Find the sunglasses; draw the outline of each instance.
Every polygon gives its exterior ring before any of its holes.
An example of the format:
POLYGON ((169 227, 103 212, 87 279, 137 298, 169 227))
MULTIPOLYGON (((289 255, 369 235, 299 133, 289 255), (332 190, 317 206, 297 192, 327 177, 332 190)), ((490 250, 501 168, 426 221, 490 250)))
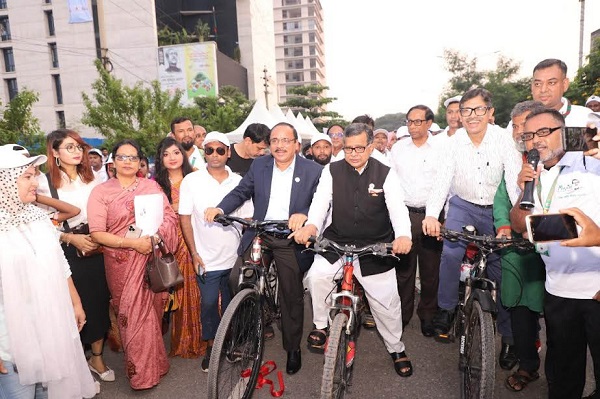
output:
POLYGON ((226 149, 222 147, 217 147, 216 149, 211 147, 207 147, 206 149, 205 147, 205 153, 206 155, 210 155, 214 153, 216 151, 218 155, 222 156, 226 154, 226 149))

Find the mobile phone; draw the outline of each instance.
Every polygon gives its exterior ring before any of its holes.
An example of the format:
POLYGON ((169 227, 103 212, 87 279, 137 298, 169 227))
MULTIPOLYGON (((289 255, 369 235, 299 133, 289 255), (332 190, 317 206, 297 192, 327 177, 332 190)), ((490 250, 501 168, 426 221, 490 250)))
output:
POLYGON ((125 238, 138 238, 140 237, 142 233, 142 229, 141 229, 134 225, 130 225, 126 233, 125 238))
POLYGON ((579 237, 578 235, 577 225, 574 218, 570 215, 566 214, 559 213, 555 214, 546 214, 528 215, 526 218, 526 223, 529 240, 533 243, 539 242, 560 241, 579 237))
POLYGON ((585 127, 565 127, 565 131, 562 137, 563 141, 563 147, 565 151, 587 151, 598 147, 598 142, 593 140, 593 138, 597 133, 597 128, 592 129, 585 127))

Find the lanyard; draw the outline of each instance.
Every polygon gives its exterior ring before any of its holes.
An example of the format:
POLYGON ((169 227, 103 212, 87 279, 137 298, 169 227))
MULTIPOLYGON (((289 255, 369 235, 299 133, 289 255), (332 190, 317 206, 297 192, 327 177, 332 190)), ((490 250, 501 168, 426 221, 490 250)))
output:
POLYGON ((543 213, 548 214, 553 197, 558 179, 564 168, 564 166, 560 166, 558 175, 557 175, 552 184, 545 202, 542 201, 541 194, 542 190, 541 183, 541 179, 538 181, 537 190, 538 197, 540 204, 543 208, 543 213))
POLYGON ((567 100, 567 107, 566 111, 563 115, 564 118, 565 116, 565 118, 570 114, 571 110, 571 104, 569 100, 567 100))

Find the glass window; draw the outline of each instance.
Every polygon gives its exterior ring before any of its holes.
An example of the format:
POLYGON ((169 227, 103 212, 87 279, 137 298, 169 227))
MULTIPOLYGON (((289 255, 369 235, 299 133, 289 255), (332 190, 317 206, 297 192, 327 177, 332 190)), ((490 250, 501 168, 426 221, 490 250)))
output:
POLYGON ((285 74, 286 82, 302 82, 304 81, 304 77, 302 72, 297 72, 293 73, 287 73, 285 74))
POLYGON ((314 45, 310 45, 312 46, 309 46, 309 55, 316 55, 316 47, 314 45))
POLYGON ((311 71, 310 73, 310 77, 311 81, 316 81, 317 79, 317 75, 316 71, 311 71))
POLYGON ((315 16, 315 10, 314 6, 309 6, 308 9, 308 16, 315 16))
POLYGON ((295 57, 299 56, 303 56, 303 48, 301 47, 291 47, 289 48, 284 48, 284 56, 293 56, 295 57))
POLYGON ((295 8, 293 9, 287 10, 288 17, 291 18, 301 18, 301 9, 299 8, 295 8))
POLYGON ((0 37, 2 41, 12 40, 11 39, 10 25, 9 21, 8 16, 3 16, 1 17, 0 18, 0 37))
POLYGON ((310 68, 316 68, 317 62, 316 63, 316 58, 310 58, 310 68))
POLYGON ((59 66, 58 56, 57 47, 56 43, 48 43, 50 52, 51 62, 53 68, 58 68, 59 66))
POLYGON ((56 74, 57 75, 52 75, 56 97, 56 103, 59 104, 63 104, 63 98, 61 82, 60 75, 56 74))
POLYGON ((283 0, 282 3, 283 6, 292 5, 298 5, 300 4, 300 0, 283 0))
POLYGON ((5 79, 5 82, 7 87, 9 100, 15 99, 14 98, 18 93, 17 79, 13 78, 11 79, 5 79))
POLYGON ((48 31, 48 35, 51 36, 55 36, 55 27, 54 23, 53 12, 50 10, 46 11, 45 12, 47 21, 48 31))
POLYGON ((11 48, 4 48, 3 50, 2 48, 3 56, 4 60, 5 72, 14 72, 15 70, 14 56, 13 49, 11 48))
POLYGON ((309 41, 310 43, 314 43, 316 39, 316 37, 315 33, 309 33, 309 41))
POLYGON ((316 21, 313 19, 308 19, 308 29, 311 30, 315 30, 316 28, 316 21))
POLYGON ((5 0, 0 0, 0 9, 6 9, 7 7, 7 1, 5 0))

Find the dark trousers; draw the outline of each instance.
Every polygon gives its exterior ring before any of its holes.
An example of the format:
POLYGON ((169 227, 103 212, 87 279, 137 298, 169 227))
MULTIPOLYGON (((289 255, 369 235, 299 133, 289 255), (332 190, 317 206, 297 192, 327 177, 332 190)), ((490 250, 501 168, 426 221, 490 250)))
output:
MULTIPOLYGON (((303 331, 304 307, 304 291, 302 280, 304 273, 299 266, 296 253, 296 248, 297 244, 292 240, 286 239, 279 239, 268 235, 263 235, 263 244, 272 250, 272 255, 276 263, 279 280, 279 294, 281 313, 282 338, 283 346, 286 351, 292 351, 299 350, 303 331)), ((229 284, 232 288, 237 287, 231 291, 236 293, 242 259, 239 258, 232 270, 229 284)), ((251 247, 244 254, 244 259, 249 259, 251 247)))
POLYGON ((538 336, 539 326, 539 313, 532 311, 527 307, 523 306, 518 306, 510 309, 513 336, 516 354, 519 359, 519 368, 529 373, 537 372, 540 366, 540 358, 535 345, 538 336))
POLYGON ((594 367, 594 372, 597 389, 600 385, 600 302, 590 299, 572 299, 559 297, 546 293, 544 311, 547 336, 547 351, 545 365, 545 371, 548 382, 550 399, 581 399, 585 387, 587 348, 589 346, 594 367))
POLYGON ((408 324, 414 312, 415 288, 415 283, 417 263, 420 271, 421 291, 420 299, 417 310, 418 317, 422 320, 431 321, 437 310, 440 259, 442 251, 442 242, 437 240, 437 238, 424 235, 422 231, 422 222, 425 217, 424 213, 409 212, 412 236, 412 248, 408 254, 400 257, 400 261, 396 267, 396 274, 399 294, 401 299, 403 326, 408 324))
POLYGON ((197 275, 196 279, 201 295, 201 313, 200 313, 202 328, 202 340, 210 340, 214 339, 220 322, 219 308, 218 304, 219 298, 219 293, 221 293, 221 314, 223 314, 230 302, 231 298, 228 282, 230 269, 207 272, 204 284, 197 275))
MULTIPOLYGON (((438 304, 440 308, 453 311, 458 303, 458 292, 460 277, 460 266, 466 250, 466 245, 463 241, 453 242, 444 239, 440 266, 438 300, 438 304)), ((495 235, 492 208, 483 208, 464 200, 457 196, 453 196, 449 201, 449 208, 445 227, 451 230, 462 231, 462 227, 466 225, 474 225, 479 235, 495 235)), ((509 312, 502 306, 501 295, 501 268, 500 257, 496 252, 488 256, 486 273, 488 278, 496 282, 497 306, 498 311, 497 318, 498 331, 503 336, 503 342, 511 343, 512 332, 509 312)))

